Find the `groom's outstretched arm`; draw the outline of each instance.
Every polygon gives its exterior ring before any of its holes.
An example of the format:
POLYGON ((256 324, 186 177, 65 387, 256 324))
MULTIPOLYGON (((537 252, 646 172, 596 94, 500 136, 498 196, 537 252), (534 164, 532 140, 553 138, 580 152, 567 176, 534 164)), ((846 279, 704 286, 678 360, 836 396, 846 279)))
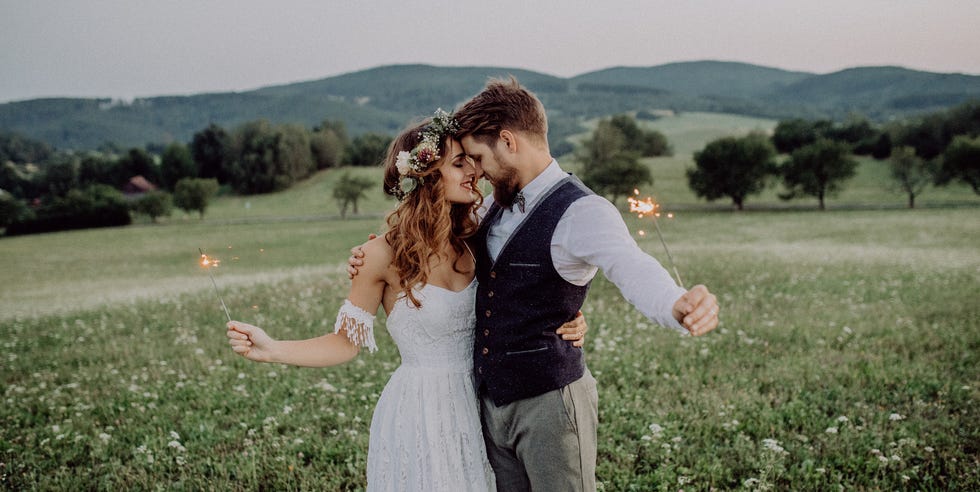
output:
POLYGON ((583 284, 591 278, 597 268, 602 270, 606 277, 616 285, 627 300, 649 319, 661 325, 694 335, 703 335, 717 326, 717 299, 705 286, 699 285, 688 291, 677 285, 663 266, 654 258, 639 248, 629 231, 620 212, 607 200, 595 194, 578 200, 570 206, 556 228, 552 241, 552 250, 556 268, 569 282, 583 284))

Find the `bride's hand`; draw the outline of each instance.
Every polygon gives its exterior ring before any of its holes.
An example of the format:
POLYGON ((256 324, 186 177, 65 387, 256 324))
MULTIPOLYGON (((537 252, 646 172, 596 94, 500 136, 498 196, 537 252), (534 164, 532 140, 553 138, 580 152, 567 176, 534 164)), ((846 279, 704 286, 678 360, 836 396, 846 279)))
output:
POLYGON ((237 353, 250 360, 261 362, 269 362, 272 358, 272 351, 275 341, 265 331, 258 327, 245 323, 237 321, 231 321, 227 323, 228 330, 226 334, 233 350, 237 353))
POLYGON ((559 335, 561 335, 563 340, 573 341, 572 345, 576 347, 584 347, 585 337, 588 327, 583 314, 580 310, 574 319, 562 325, 556 332, 559 335))

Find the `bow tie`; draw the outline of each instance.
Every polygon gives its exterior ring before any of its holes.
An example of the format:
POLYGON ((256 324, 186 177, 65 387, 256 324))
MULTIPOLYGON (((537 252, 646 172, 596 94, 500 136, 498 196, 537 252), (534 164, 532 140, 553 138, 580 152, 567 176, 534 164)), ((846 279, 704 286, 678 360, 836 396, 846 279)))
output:
POLYGON ((510 209, 512 212, 514 206, 517 206, 521 213, 525 213, 525 198, 522 192, 518 192, 515 196, 514 201, 510 209))

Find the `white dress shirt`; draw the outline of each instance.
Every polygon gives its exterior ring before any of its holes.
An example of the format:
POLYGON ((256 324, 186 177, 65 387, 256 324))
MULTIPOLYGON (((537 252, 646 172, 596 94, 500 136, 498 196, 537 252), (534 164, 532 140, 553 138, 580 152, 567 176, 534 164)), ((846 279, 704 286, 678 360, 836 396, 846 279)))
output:
MULTIPOLYGON (((660 263, 640 249, 631 235, 620 213, 611 202, 598 195, 588 195, 573 202, 559 220, 551 240, 551 251, 554 267, 561 277, 572 284, 582 286, 589 282, 600 268, 608 279, 616 285, 625 298, 650 320, 683 333, 688 332, 672 315, 673 304, 687 291, 677 285, 660 263)), ((525 213, 516 208, 503 210, 500 219, 490 227, 487 242, 491 258, 495 260, 514 231, 534 209, 541 197, 568 175, 554 161, 539 175, 521 190, 525 199, 525 213)), ((481 220, 494 201, 492 195, 485 198, 480 214, 481 220)))

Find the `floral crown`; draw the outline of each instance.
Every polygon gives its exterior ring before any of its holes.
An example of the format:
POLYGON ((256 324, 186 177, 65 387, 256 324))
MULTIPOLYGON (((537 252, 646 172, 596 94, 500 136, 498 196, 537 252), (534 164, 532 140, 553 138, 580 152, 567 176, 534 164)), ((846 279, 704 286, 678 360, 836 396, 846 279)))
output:
POLYGON ((435 112, 430 123, 419 134, 421 141, 410 151, 400 151, 397 156, 395 165, 400 177, 399 182, 388 191, 401 201, 417 187, 423 183, 423 176, 410 176, 409 172, 420 173, 424 172, 428 165, 440 159, 439 150, 440 143, 447 135, 451 135, 458 131, 458 124, 451 114, 439 108, 435 112))

